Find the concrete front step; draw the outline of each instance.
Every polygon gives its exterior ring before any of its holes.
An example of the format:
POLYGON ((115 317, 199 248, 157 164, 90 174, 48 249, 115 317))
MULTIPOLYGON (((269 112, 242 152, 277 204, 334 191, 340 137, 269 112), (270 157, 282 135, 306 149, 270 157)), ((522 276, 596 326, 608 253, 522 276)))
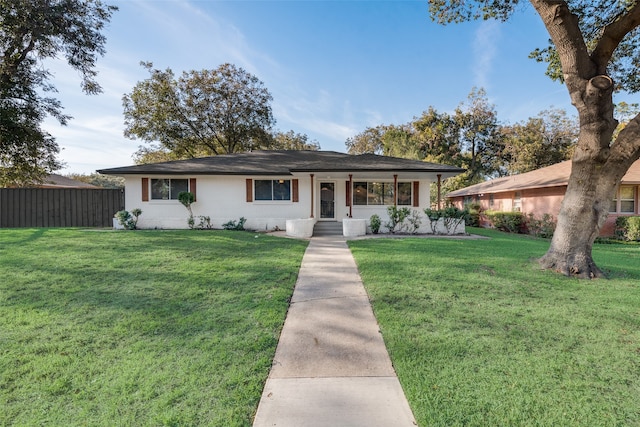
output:
POLYGON ((342 235, 343 231, 342 222, 328 222, 318 221, 314 227, 313 236, 329 236, 342 235))

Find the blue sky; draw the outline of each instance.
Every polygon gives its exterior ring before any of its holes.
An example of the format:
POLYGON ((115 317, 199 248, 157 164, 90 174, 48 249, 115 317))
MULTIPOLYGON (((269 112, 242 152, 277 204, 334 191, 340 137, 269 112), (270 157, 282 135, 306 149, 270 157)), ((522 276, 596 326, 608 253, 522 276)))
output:
POLYGON ((105 31, 107 53, 99 62, 99 80, 105 92, 99 96, 81 94, 78 75, 60 60, 50 64, 65 112, 75 118, 64 128, 49 118, 44 128, 52 134, 63 149, 60 156, 67 166, 61 172, 91 173, 98 169, 133 164, 132 155, 143 142, 126 139, 123 135, 122 97, 149 74, 139 65, 140 61, 151 61, 157 69, 171 67, 177 75, 186 70, 214 69, 226 61, 243 68, 260 79, 274 97, 272 105, 277 130, 302 133, 319 142, 323 150, 345 151, 345 140, 371 126, 406 123, 432 106, 438 111, 449 112, 465 101, 473 87, 483 87, 503 123, 523 121, 550 107, 563 108, 574 115, 565 87, 544 76, 545 66, 527 58, 533 48, 546 46, 548 35, 532 7, 524 7, 507 23, 479 22, 441 26, 429 20, 427 1, 303 1, 109 0, 120 8, 105 31))

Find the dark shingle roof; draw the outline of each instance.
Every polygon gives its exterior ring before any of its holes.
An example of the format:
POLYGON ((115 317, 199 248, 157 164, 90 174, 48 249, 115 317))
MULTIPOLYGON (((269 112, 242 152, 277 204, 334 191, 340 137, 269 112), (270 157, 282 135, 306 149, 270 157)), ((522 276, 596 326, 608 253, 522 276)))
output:
POLYGON ((455 175, 465 170, 452 166, 406 159, 369 154, 355 155, 330 151, 311 151, 283 150, 281 151, 257 151, 159 163, 104 169, 97 171, 102 174, 121 175, 131 174, 222 175, 287 175, 297 172, 362 172, 395 171, 424 172, 446 173, 450 175, 455 175))

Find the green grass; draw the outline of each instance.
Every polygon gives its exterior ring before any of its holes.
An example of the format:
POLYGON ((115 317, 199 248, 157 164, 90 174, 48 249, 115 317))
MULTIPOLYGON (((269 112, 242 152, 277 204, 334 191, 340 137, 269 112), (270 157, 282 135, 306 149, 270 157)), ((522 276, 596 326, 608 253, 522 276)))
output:
POLYGON ((596 263, 611 274, 609 280, 581 281, 538 269, 535 259, 543 255, 548 247, 549 241, 473 228, 472 232, 490 237, 482 240, 412 239, 374 239, 349 242, 371 300, 392 360, 416 418, 421 426, 640 426, 640 245, 596 245, 593 252, 596 263))
POLYGON ((306 243, 242 232, 152 231, 122 232, 68 229, 0 229, 0 425, 26 426, 41 425, 68 426, 105 425, 174 426, 250 426, 268 374, 306 243))

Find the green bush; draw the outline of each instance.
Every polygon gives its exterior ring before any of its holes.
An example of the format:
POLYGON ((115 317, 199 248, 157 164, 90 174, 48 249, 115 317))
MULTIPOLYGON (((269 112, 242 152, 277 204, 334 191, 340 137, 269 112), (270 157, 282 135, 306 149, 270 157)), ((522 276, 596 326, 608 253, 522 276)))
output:
POLYGON ((430 225, 431 231, 434 234, 438 233, 437 232, 437 226, 439 221, 443 214, 443 211, 438 209, 425 208, 424 211, 425 215, 426 215, 430 225))
POLYGON ((381 225, 381 221, 380 217, 376 214, 373 214, 370 218, 370 227, 372 231, 372 233, 377 234, 379 231, 381 225))
POLYGON ((235 220, 231 220, 226 223, 222 224, 223 228, 226 230, 243 231, 245 230, 244 225, 246 221, 246 217, 242 217, 236 222, 235 220))
POLYGON ((618 217, 616 220, 616 228, 615 233, 616 237, 629 241, 640 241, 640 216, 629 216, 627 217, 618 217))
POLYGON ((462 210, 454 206, 449 206, 443 209, 443 223, 448 234, 452 234, 455 230, 462 222, 468 220, 469 212, 466 208, 462 210))
POLYGON ((465 207, 468 211, 467 223, 466 225, 473 227, 480 227, 480 215, 482 211, 480 203, 470 203, 465 207))
POLYGON ((635 216, 633 217, 629 217, 627 221, 628 226, 627 231, 627 236, 628 240, 640 241, 640 217, 635 216))
POLYGON ((191 206, 195 201, 195 196, 190 192, 183 192, 178 193, 178 198, 179 202, 185 206, 189 213, 188 224, 189 228, 194 229, 195 223, 191 206))
POLYGON ((513 233, 520 233, 525 223, 524 216, 521 212, 509 212, 489 211, 484 212, 495 228, 502 231, 513 233))
POLYGON ((627 219, 630 218, 625 216, 621 216, 616 218, 615 223, 615 228, 614 233, 615 237, 621 240, 625 240, 626 238, 625 233, 626 235, 627 225, 627 219))
POLYGON ((142 210, 138 208, 134 208, 131 212, 124 210, 119 211, 114 215, 118 221, 125 229, 129 230, 133 230, 137 229, 137 225, 138 219, 142 212, 142 210))
POLYGON ((407 207, 398 208, 397 206, 390 206, 386 209, 390 220, 385 224, 391 234, 400 231, 405 231, 405 226, 404 221, 410 216, 411 210, 407 207))
POLYGON ((547 213, 543 214, 542 218, 536 218, 532 212, 526 217, 526 228, 529 234, 539 237, 546 238, 551 238, 555 231, 556 226, 556 222, 553 216, 547 213))

